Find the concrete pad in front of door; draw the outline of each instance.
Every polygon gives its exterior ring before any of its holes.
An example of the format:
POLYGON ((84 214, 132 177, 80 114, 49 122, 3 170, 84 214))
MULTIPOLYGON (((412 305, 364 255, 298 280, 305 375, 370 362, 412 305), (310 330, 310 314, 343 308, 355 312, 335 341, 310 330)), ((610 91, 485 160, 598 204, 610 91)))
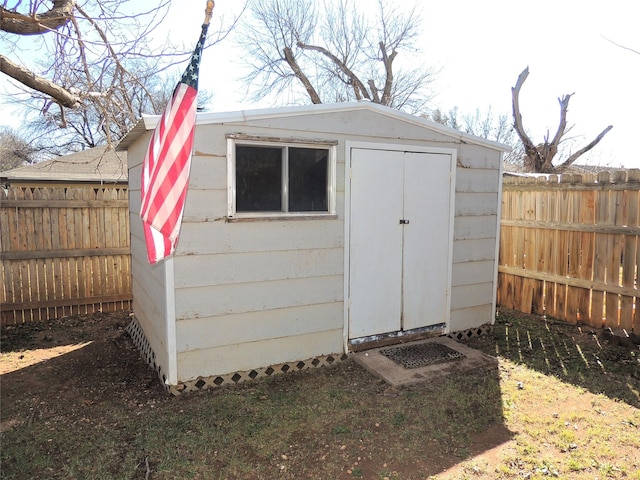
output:
POLYGON ((381 378, 394 387, 403 386, 431 380, 448 375, 474 370, 490 368, 497 368, 498 363, 497 359, 446 337, 437 337, 393 346, 389 346, 353 353, 354 360, 371 373, 381 378), (379 351, 386 349, 426 343, 437 342, 450 348, 463 355, 464 357, 416 368, 406 368, 379 351))

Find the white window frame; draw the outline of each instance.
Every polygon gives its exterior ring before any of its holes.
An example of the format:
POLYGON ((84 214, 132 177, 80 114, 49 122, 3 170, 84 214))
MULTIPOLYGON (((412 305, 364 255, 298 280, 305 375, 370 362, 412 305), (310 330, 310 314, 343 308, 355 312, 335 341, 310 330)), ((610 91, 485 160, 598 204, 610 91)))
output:
MULTIPOLYGON (((290 139, 282 140, 262 139, 254 137, 249 138, 240 135, 227 137, 228 209, 228 219, 255 218, 312 218, 335 217, 336 213, 336 162, 337 142, 290 139), (328 153, 327 194, 327 211, 321 211, 289 212, 285 211, 275 212, 236 212, 236 145, 242 146, 287 147, 321 149, 326 149, 328 153)), ((284 180, 288 179, 288 148, 283 157, 282 207, 284 211, 288 196, 288 182, 284 180)))

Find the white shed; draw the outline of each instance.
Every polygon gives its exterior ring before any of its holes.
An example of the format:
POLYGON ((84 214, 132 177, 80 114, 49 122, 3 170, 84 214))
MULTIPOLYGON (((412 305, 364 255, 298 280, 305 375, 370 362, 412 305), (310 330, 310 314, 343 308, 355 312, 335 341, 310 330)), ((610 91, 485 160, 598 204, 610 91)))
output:
POLYGON ((152 266, 147 263, 142 225, 139 217, 141 164, 158 117, 146 117, 120 142, 119 149, 128 151, 134 315, 131 332, 149 362, 156 368, 168 389, 175 393, 334 363, 372 339, 405 337, 410 334, 469 332, 494 320, 501 185, 502 145, 456 131, 430 121, 371 103, 342 103, 198 115, 188 194, 178 246, 172 258, 152 266))

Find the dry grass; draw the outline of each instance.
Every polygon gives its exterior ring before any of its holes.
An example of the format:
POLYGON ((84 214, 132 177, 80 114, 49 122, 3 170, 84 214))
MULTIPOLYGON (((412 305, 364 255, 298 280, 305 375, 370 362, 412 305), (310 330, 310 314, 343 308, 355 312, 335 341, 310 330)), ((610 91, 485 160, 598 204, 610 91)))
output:
POLYGON ((638 351, 608 345, 597 335, 569 326, 511 312, 502 312, 492 335, 471 341, 469 345, 499 357, 499 368, 436 381, 401 390, 391 389, 350 361, 339 366, 171 398, 162 391, 153 372, 142 363, 123 329, 129 319, 121 315, 74 317, 59 323, 16 327, 2 330, 2 361, 56 348, 56 356, 2 375, 2 478, 173 479, 177 478, 316 479, 403 479, 640 478, 640 366, 638 351), (70 352, 58 354, 66 344, 70 352))

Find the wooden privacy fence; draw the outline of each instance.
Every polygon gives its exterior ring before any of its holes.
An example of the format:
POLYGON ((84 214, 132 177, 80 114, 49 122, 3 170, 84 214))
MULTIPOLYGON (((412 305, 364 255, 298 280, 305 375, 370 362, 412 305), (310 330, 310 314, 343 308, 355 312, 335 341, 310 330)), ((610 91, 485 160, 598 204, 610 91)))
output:
POLYGON ((640 169, 613 173, 602 172, 597 175, 552 175, 548 178, 506 177, 503 184, 502 211, 497 301, 499 305, 528 313, 532 312, 571 322, 580 322, 596 327, 606 326, 640 333, 640 297, 638 289, 638 266, 640 262, 640 246, 638 238, 640 231, 640 169))
POLYGON ((131 289, 128 202, 127 186, 102 185, 74 187, 34 187, 14 186, 0 189, 0 247, 2 288, 0 292, 1 325, 56 318, 67 315, 111 311, 131 308, 131 289))

